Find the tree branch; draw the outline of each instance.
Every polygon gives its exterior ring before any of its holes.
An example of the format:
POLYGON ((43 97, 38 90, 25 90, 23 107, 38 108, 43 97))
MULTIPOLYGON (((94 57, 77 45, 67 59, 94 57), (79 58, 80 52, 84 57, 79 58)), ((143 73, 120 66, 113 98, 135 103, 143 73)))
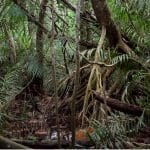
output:
POLYGON ((25 8, 21 2, 22 1, 16 0, 12 0, 14 3, 15 4, 24 12, 28 19, 28 20, 32 22, 40 28, 41 28, 44 33, 48 35, 49 39, 51 36, 52 32, 50 31, 46 28, 38 21, 37 21, 36 17, 32 14, 25 8))
POLYGON ((116 64, 107 64, 103 62, 90 61, 84 56, 80 53, 80 54, 89 64, 94 65, 99 65, 101 67, 111 67, 115 65, 116 64))
POLYGON ((0 136, 0 148, 5 149, 27 149, 29 148, 25 146, 17 143, 8 139, 4 137, 0 136))
MULTIPOLYGON (((96 22, 96 20, 95 16, 93 16, 88 12, 86 10, 86 13, 84 13, 80 11, 80 14, 82 18, 83 19, 91 22, 92 21, 96 22), (89 19, 90 17, 90 21, 89 19)), ((66 5, 65 6, 74 12, 76 12, 76 7, 74 6, 66 0, 61 0, 62 3, 66 5)))

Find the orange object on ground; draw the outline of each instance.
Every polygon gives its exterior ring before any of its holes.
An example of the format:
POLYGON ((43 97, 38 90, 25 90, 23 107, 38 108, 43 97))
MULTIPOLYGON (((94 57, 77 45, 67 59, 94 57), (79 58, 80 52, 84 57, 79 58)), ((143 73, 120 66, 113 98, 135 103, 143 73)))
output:
POLYGON ((88 141, 89 139, 87 135, 87 134, 90 135, 92 134, 94 130, 92 129, 94 128, 88 127, 87 128, 81 129, 77 129, 75 135, 75 139, 78 141, 88 141))

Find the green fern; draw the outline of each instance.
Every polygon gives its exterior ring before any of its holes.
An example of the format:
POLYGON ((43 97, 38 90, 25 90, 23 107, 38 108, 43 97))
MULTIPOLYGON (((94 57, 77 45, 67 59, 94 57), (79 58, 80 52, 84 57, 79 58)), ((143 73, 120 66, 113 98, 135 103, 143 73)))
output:
POLYGON ((117 118, 117 116, 112 116, 114 117, 109 118, 109 123, 100 123, 100 122, 96 120, 92 120, 91 125, 91 126, 94 130, 94 132, 91 136, 89 135, 92 140, 92 142, 94 142, 96 146, 96 148, 121 148, 123 146, 122 143, 126 138, 126 134, 125 129, 122 123, 121 122, 120 118, 117 118))
POLYGON ((22 79, 18 70, 18 69, 11 71, 6 74, 5 75, 5 76, 1 78, 0 83, 1 87, 0 92, 0 112, 2 111, 5 105, 11 101, 9 100, 13 100, 15 97, 21 90, 23 88, 21 83, 22 83, 21 81, 22 79))
POLYGON ((124 54, 117 56, 113 58, 112 57, 111 63, 114 64, 127 62, 130 58, 131 57, 127 54, 124 54))

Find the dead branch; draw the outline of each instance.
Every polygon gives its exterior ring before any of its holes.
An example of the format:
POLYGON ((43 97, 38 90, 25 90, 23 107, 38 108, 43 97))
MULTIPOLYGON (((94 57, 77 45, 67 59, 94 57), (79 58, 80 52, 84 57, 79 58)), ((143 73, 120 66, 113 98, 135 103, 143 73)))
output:
POLYGON ((84 46, 85 48, 86 46, 86 50, 87 49, 97 48, 97 45, 98 43, 90 41, 80 41, 80 45, 84 46))
POLYGON ((28 147, 24 146, 13 141, 2 136, 0 136, 0 148, 4 149, 2 148, 7 149, 28 149, 28 147))
POLYGON ((103 62, 100 62, 90 61, 84 56, 80 53, 80 54, 89 64, 94 65, 99 65, 101 67, 111 67, 115 65, 116 64, 107 64, 103 62))
MULTIPOLYGON (((137 116, 141 116, 143 114, 144 110, 144 109, 138 106, 130 104, 125 103, 120 101, 116 99, 110 98, 106 98, 100 95, 97 92, 93 91, 93 92, 95 99, 102 103, 104 103, 105 100, 107 104, 107 105, 113 109, 129 114, 137 116)), ((149 116, 149 112, 147 109, 147 111, 145 110, 144 116, 149 116)))

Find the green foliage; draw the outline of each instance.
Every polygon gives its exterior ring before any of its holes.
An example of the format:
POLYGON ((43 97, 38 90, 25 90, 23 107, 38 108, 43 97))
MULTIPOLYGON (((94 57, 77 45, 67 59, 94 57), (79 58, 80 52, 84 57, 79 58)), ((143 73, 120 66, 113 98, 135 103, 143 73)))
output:
POLYGON ((37 57, 32 55, 29 55, 27 60, 24 66, 27 72, 30 76, 35 76, 39 77, 42 76, 43 72, 43 68, 42 67, 38 62, 37 57))
POLYGON ((109 122, 105 123, 102 123, 98 121, 94 120, 91 122, 91 126, 94 130, 93 134, 90 136, 89 134, 89 138, 95 143, 97 149, 98 148, 121 148, 123 147, 123 143, 126 139, 126 132, 124 127, 121 121, 121 119, 114 116, 112 117, 114 118, 109 118, 109 122))
POLYGON ((134 72, 128 72, 127 74, 128 82, 126 87, 125 88, 125 89, 122 99, 126 98, 126 100, 128 99, 132 103, 137 103, 137 104, 142 106, 143 107, 147 107, 149 110, 150 106, 149 103, 150 93, 150 89, 149 91, 150 87, 149 82, 150 78, 149 74, 144 71, 140 70, 141 71, 137 70, 132 71, 134 72))
POLYGON ((127 54, 123 54, 121 55, 116 56, 113 58, 112 59, 111 61, 113 65, 114 64, 126 62, 129 60, 129 55, 127 54))
POLYGON ((23 87, 22 86, 22 79, 20 75, 20 71, 21 71, 18 67, 17 65, 14 67, 5 74, 3 78, 2 76, 0 79, 0 87, 1 85, 0 92, 0 112, 5 110, 5 105, 6 107, 8 103, 9 105, 10 100, 13 100, 17 94, 21 91, 23 87))
MULTIPOLYGON (((37 25, 27 19, 26 14, 10 0, 3 0, 0 4, 0 29, 0 83, 0 113, 7 106, 12 99, 25 88, 22 83, 26 81, 25 86, 36 76, 39 77, 44 74, 44 88, 48 90, 50 94, 52 94, 54 85, 52 78, 51 50, 50 39, 44 33, 43 43, 44 41, 43 56, 44 56, 42 65, 38 63, 38 58, 36 50, 36 33, 37 25), (10 49, 4 31, 4 25, 13 38, 17 54, 17 62, 11 65, 8 59, 10 49), (28 81, 24 80, 24 74, 31 77, 28 81), (29 29, 30 26, 31 32, 29 29)), ((132 59, 132 54, 120 54, 113 49, 109 49, 106 41, 104 50, 99 50, 100 57, 100 61, 109 64, 114 64, 115 70, 108 79, 107 87, 111 86, 112 83, 118 79, 118 72, 122 75, 118 86, 116 90, 121 89, 117 95, 113 94, 123 101, 130 103, 137 104, 144 108, 150 108, 149 98, 150 100, 150 76, 148 72, 132 59)), ((142 57, 147 64, 149 63, 150 32, 150 21, 149 17, 150 5, 150 0, 134 0, 130 1, 116 0, 109 0, 108 3, 111 10, 114 21, 118 24, 122 34, 125 38, 127 43, 133 43, 132 47, 135 53, 142 57)), ((57 35, 53 43, 56 55, 56 75, 57 81, 61 80, 65 81, 64 77, 70 77, 71 73, 75 69, 74 54, 76 47, 75 38, 76 34, 75 19, 75 13, 64 6, 61 1, 57 0, 55 3, 55 26, 57 31, 57 35), (66 74, 66 63, 70 74, 66 74), (67 58, 65 63, 64 56, 67 58), (65 45, 63 44, 67 41, 65 45)), ((105 125, 94 120, 92 125, 96 131, 91 138, 98 145, 100 140, 102 141, 104 148, 114 144, 117 147, 115 139, 119 142, 119 140, 124 139, 125 133, 122 124, 115 118, 112 119, 110 125, 105 125), (115 143, 111 143, 112 140, 115 143)), ((39 2, 26 0, 28 1, 22 1, 26 9, 38 20, 39 2)), ((89 32, 87 41, 98 41, 100 30, 91 22, 87 23, 89 32)), ((45 19, 44 27, 51 31, 51 12, 49 7, 50 1, 49 1, 45 19)), ((92 61, 96 49, 85 49, 80 53, 89 60, 92 61)), ((75 5, 75 0, 68 1, 75 5)), ((80 57, 81 62, 84 61, 84 57, 80 57)), ((102 145, 97 146, 101 147, 102 145)), ((89 11, 91 11, 90 7, 89 11)))
POLYGON ((150 4, 149 0, 143 0, 145 1, 139 0, 126 1, 118 0, 120 1, 116 0, 115 2, 112 0, 108 2, 111 9, 113 16, 114 20, 117 21, 124 34, 124 35, 128 35, 131 39, 133 41, 137 41, 137 44, 140 48, 141 46, 145 48, 147 47, 145 46, 150 46, 149 44, 150 34, 149 36, 150 27, 149 14, 150 8, 150 4))

